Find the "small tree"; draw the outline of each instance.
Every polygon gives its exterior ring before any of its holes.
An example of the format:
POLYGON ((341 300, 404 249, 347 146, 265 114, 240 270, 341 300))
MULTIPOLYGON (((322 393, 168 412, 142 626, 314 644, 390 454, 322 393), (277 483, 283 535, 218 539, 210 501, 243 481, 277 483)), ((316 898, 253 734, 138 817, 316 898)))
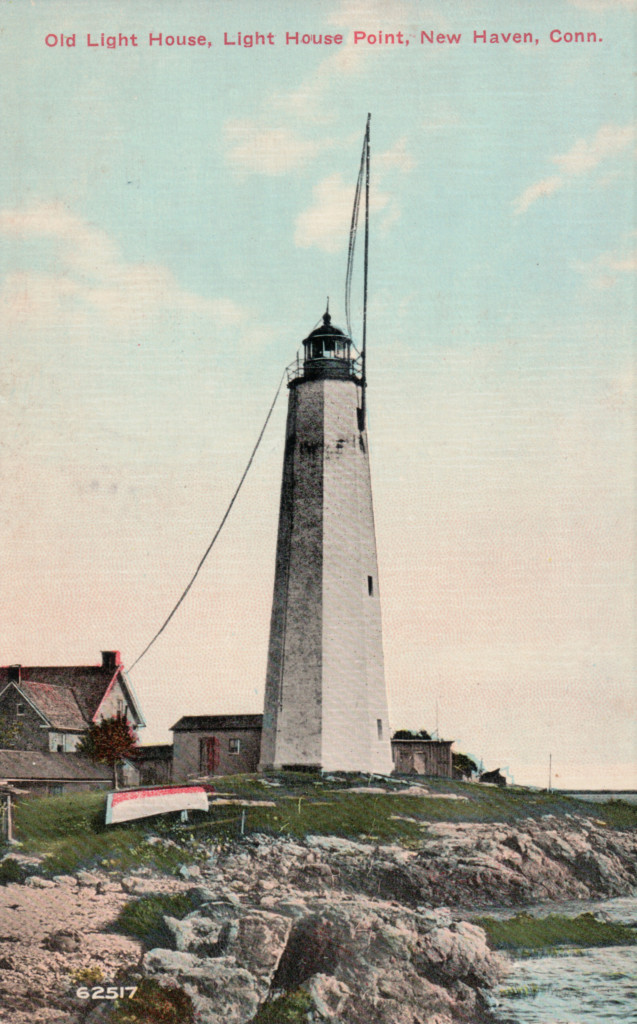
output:
POLYGON ((471 778, 473 774, 477 773, 478 768, 475 762, 466 754, 458 752, 452 752, 452 764, 454 777, 459 778, 471 778))
POLYGON ((77 753, 88 758, 96 763, 105 763, 112 767, 114 788, 118 789, 118 778, 117 769, 119 764, 132 753, 137 744, 137 738, 134 730, 125 717, 118 714, 110 718, 103 719, 98 723, 92 723, 77 747, 77 753))

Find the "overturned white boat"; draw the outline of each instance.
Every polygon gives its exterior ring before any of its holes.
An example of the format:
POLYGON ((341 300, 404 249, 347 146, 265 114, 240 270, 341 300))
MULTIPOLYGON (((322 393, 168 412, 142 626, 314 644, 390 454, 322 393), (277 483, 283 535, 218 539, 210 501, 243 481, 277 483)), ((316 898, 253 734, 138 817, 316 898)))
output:
POLYGON ((109 793, 107 799, 105 824, 113 824, 164 813, 193 810, 208 810, 208 794, 204 786, 166 786, 119 791, 109 793))

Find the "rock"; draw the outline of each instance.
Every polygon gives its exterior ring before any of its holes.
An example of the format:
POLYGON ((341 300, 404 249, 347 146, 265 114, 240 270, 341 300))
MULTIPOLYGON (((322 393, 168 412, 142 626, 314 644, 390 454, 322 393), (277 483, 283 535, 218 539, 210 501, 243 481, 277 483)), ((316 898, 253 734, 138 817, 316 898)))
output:
POLYGON ((126 876, 121 879, 120 886, 123 891, 132 895, 147 895, 155 893, 157 890, 156 882, 152 879, 143 877, 126 876))
POLYGON ((448 927, 452 921, 452 915, 450 909, 445 907, 440 907, 432 909, 417 906, 416 911, 418 916, 417 920, 419 928, 425 925, 424 930, 429 931, 436 927, 448 927))
POLYGON ((339 837, 331 836, 325 836, 311 835, 307 837, 307 843, 310 848, 343 854, 356 855, 370 855, 374 853, 375 848, 373 845, 356 842, 339 837))
POLYGON ((486 987, 492 987, 501 979, 505 970, 505 961, 492 953, 487 944, 485 932, 480 928, 467 922, 460 922, 448 928, 437 928, 427 934, 422 941, 421 949, 424 954, 424 960, 414 958, 414 963, 419 963, 423 968, 423 973, 431 978, 432 974, 448 981, 460 981, 486 987))
MULTIPOLYGON (((221 905, 224 904, 238 908, 242 907, 242 902, 236 893, 226 887, 215 890, 205 889, 206 892, 212 893, 212 898, 210 902, 221 905)), ((196 892, 204 892, 204 887, 193 890, 196 892)), ((204 902, 208 902, 206 899, 204 902)))
POLYGON ((190 890, 191 894, 201 903, 213 902, 222 899, 228 900, 224 887, 214 887, 207 885, 194 886, 190 890))
POLYGON ((156 948, 145 954, 143 962, 145 971, 151 975, 167 974, 175 977, 188 975, 197 969, 201 960, 193 953, 156 948))
POLYGON ((356 787, 350 787, 347 792, 351 794, 356 793, 374 795, 384 795, 389 791, 383 787, 361 786, 356 787))
POLYGON ((68 888, 76 887, 78 883, 76 877, 72 875, 57 875, 53 877, 53 881, 56 885, 65 886, 70 887, 68 888))
POLYGON ((256 979, 246 970, 235 966, 234 958, 222 957, 215 959, 198 957, 190 953, 155 949, 144 956, 144 969, 147 976, 154 977, 162 984, 169 982, 178 983, 193 999, 199 1024, 247 1024, 255 1015, 259 1005, 259 998, 256 979))
POLYGON ((179 868, 179 874, 184 878, 191 879, 201 878, 201 869, 198 865, 186 864, 182 864, 179 868))
POLYGON ((334 978, 323 974, 316 974, 308 982, 306 987, 317 1011, 327 1021, 338 1019, 341 1015, 345 1005, 351 994, 351 990, 345 983, 338 981, 334 978))
POLYGON ((98 882, 96 886, 96 893, 100 895, 116 892, 121 892, 122 888, 121 883, 110 879, 103 879, 98 882))
POLYGON ((55 882, 42 876, 32 875, 25 880, 25 885, 36 888, 55 888, 55 882))
POLYGON ((100 875, 86 871, 81 870, 76 873, 77 883, 81 886, 96 886, 101 880, 100 875))
POLYGON ((45 939, 43 944, 48 950, 58 952, 74 952, 79 949, 82 944, 82 940, 79 932, 68 930, 59 930, 52 933, 45 939))
POLYGON ((271 980, 283 954, 292 926, 292 921, 288 918, 265 911, 254 911, 239 917, 237 939, 229 942, 229 951, 236 956, 238 962, 259 978, 271 980))
POLYGON ((305 916, 308 912, 306 903, 297 899, 290 898, 271 902, 272 906, 275 911, 284 916, 295 918, 299 918, 305 916))
POLYGON ((10 956, 2 956, 0 959, 0 970, 11 971, 15 969, 15 959, 10 956))
POLYGON ((275 890, 279 887, 279 882, 273 879, 261 879, 259 882, 260 889, 264 892, 271 892, 275 890))
MULTIPOLYGON (((174 936, 177 950, 191 952, 206 956, 218 956, 226 953, 234 922, 227 920, 214 920, 196 913, 192 914, 181 920, 165 915, 164 921, 174 936)), ((233 932, 236 936, 237 928, 235 924, 233 932)))

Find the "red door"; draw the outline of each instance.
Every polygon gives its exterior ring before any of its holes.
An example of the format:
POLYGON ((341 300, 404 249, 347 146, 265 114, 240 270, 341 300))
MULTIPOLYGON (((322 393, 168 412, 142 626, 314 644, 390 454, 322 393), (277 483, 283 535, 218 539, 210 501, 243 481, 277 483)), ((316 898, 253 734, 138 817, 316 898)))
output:
POLYGON ((207 737, 200 740, 200 770, 209 775, 214 774, 219 765, 219 741, 217 737, 207 737))

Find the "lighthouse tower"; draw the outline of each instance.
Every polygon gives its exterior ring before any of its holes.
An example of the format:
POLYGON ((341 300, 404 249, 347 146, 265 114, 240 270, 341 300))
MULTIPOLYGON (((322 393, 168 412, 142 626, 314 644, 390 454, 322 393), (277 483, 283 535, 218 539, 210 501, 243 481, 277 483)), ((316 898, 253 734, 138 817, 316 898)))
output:
POLYGON ((305 339, 303 364, 296 364, 288 384, 289 398, 261 751, 261 768, 314 767, 327 771, 391 772, 392 765, 382 646, 380 597, 363 392, 364 386, 353 355, 351 340, 333 324, 327 311, 320 326, 305 339))

